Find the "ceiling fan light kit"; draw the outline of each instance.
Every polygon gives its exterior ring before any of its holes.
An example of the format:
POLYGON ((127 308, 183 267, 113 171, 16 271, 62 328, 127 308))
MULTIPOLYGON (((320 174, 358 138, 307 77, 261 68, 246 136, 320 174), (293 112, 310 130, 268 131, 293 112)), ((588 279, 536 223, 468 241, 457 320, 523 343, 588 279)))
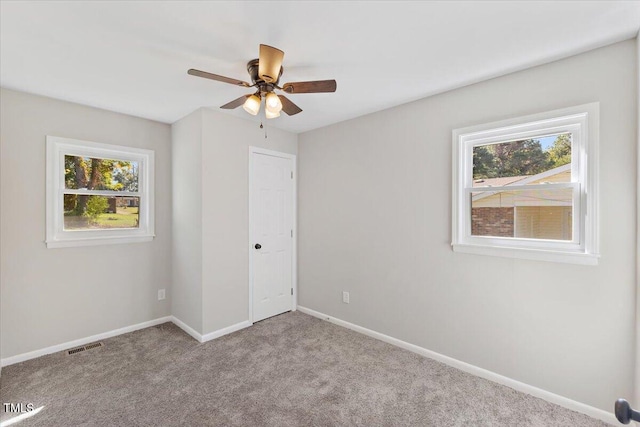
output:
POLYGON ((260 99, 259 94, 253 94, 247 98, 243 105, 244 110, 250 114, 253 115, 257 115, 259 111, 261 102, 261 97, 260 99))
POLYGON ((267 111, 271 111, 273 113, 279 113, 282 109, 282 103, 277 95, 273 92, 269 92, 266 96, 265 103, 265 107, 267 111))
POLYGON ((280 90, 290 94, 309 93, 335 92, 337 87, 336 80, 329 80, 286 83, 281 87, 277 85, 284 70, 282 66, 284 52, 271 46, 260 44, 259 58, 247 62, 247 70, 251 78, 252 84, 239 80, 218 75, 194 69, 189 69, 188 74, 247 88, 252 87, 258 88, 255 94, 249 95, 244 95, 220 107, 224 109, 234 109, 242 105, 244 110, 253 115, 258 115, 263 97, 265 100, 265 117, 269 119, 279 117, 282 110, 289 116, 297 114, 303 110, 283 95, 278 95, 273 91, 280 90))
POLYGON ((267 109, 265 109, 265 117, 268 119, 276 118, 280 116, 280 111, 273 112, 267 109))

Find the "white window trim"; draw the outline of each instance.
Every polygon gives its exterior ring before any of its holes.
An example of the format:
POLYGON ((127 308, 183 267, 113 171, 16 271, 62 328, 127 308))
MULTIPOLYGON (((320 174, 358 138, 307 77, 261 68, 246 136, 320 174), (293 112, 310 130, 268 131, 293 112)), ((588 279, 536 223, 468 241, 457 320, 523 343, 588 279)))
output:
MULTIPOLYGON (((55 248, 143 242, 151 241, 155 237, 154 230, 154 152, 150 150, 126 147, 52 136, 46 136, 46 237, 45 241, 47 248, 55 248), (64 155, 71 155, 137 161, 139 165, 138 185, 140 190, 136 193, 125 193, 128 195, 140 197, 140 205, 139 228, 133 229, 87 230, 64 231, 64 213, 61 205, 65 191, 64 172, 64 155)), ((112 195, 112 192, 105 192, 105 195, 112 195)), ((76 193, 82 193, 81 189, 76 193)))
MULTIPOLYGON (((597 265, 599 256, 598 189, 599 103, 591 103, 583 105, 512 119, 453 130, 452 245, 454 251, 475 254, 591 265, 597 265), (470 230, 470 202, 467 189, 472 186, 473 146, 496 142, 513 141, 535 136, 559 134, 569 131, 575 135, 572 144, 572 183, 567 183, 567 187, 571 187, 578 192, 575 199, 580 201, 573 207, 576 211, 573 233, 574 241, 564 242, 547 240, 472 236, 470 230)), ((534 186, 541 189, 543 184, 534 186)))

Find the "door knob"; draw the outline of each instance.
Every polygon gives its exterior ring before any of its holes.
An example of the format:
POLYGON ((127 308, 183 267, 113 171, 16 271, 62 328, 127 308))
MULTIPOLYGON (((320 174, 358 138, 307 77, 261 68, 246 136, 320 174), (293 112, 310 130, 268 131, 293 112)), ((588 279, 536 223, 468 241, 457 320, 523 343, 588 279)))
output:
POLYGON ((614 408, 616 417, 621 424, 628 424, 632 421, 640 421, 640 412, 633 410, 625 399, 618 399, 615 404, 614 408))
POLYGON ((254 248, 258 250, 261 249, 262 246, 258 243, 257 244, 256 243, 254 247, 256 247, 254 248))

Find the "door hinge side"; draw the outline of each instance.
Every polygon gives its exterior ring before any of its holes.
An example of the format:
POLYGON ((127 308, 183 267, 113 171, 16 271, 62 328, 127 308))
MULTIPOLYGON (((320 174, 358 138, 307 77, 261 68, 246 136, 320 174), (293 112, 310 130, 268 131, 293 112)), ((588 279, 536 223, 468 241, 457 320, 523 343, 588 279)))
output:
POLYGON ((291 228, 291 237, 293 237, 293 231, 291 228))
POLYGON ((291 288, 291 295, 293 295, 293 288, 291 288))
POLYGON ((293 179, 293 171, 291 171, 291 179, 293 179))

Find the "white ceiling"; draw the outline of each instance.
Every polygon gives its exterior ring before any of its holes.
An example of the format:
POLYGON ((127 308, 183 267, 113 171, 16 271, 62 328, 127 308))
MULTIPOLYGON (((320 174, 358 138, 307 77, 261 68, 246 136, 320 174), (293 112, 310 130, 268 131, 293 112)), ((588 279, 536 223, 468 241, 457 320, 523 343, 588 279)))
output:
MULTIPOLYGON (((470 2, 170 2, 166 1, 96 2, 0 2, 0 86, 43 95, 170 123, 203 106, 216 107, 251 91, 235 86, 186 75, 187 68, 195 68, 247 81, 246 63, 257 56, 260 42, 285 50, 283 82, 335 78, 339 84, 336 94, 301 94, 288 96, 305 111, 295 116, 269 120, 270 125, 297 133, 412 101, 440 92, 554 60, 636 36, 640 25, 640 1, 470 2)), ((222 112, 258 121, 240 109, 222 112)))

